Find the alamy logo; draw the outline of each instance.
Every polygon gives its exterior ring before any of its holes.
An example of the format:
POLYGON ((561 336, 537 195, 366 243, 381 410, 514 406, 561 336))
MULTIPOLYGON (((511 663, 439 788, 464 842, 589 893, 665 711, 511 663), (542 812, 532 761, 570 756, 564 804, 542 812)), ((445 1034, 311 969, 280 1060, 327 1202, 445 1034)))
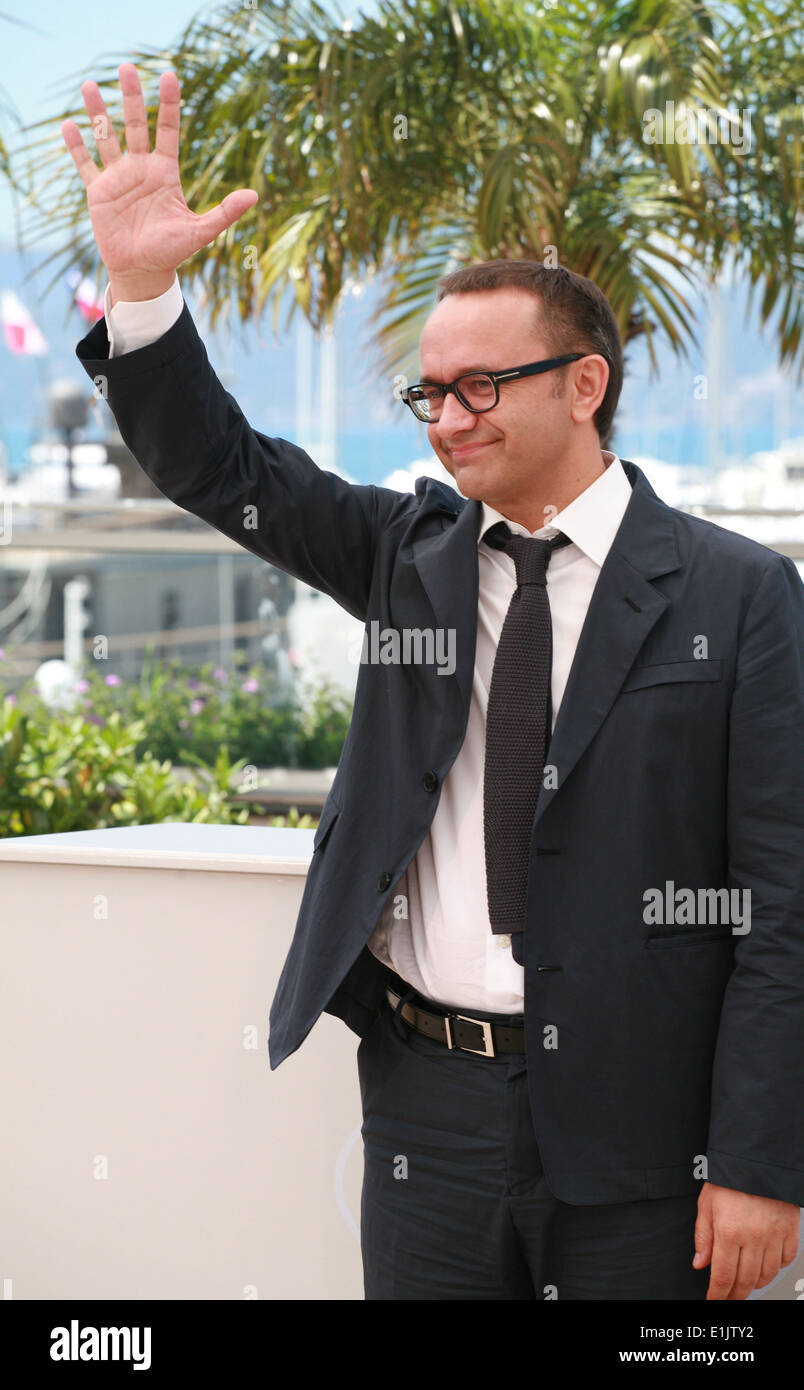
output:
POLYGON ((643 142, 649 144, 709 145, 716 144, 730 145, 736 154, 746 154, 752 149, 751 115, 750 110, 734 111, 726 109, 692 107, 669 100, 663 108, 648 108, 643 113, 643 142))
POLYGON ((438 665, 438 675, 452 675, 455 670, 455 647, 456 629, 404 628, 381 628, 379 620, 371 620, 362 636, 362 643, 358 646, 357 639, 350 644, 348 658, 351 664, 416 665, 438 665))
POLYGON ((689 888, 675 889, 674 880, 665 881, 664 888, 648 888, 643 894, 643 921, 650 925, 664 925, 673 924, 695 926, 714 923, 731 924, 733 935, 743 935, 749 933, 751 916, 750 889, 702 888, 696 890, 689 888))
POLYGON ((151 1367, 151 1328, 105 1327, 98 1328, 90 1326, 80 1328, 78 1320, 73 1319, 69 1328, 62 1326, 54 1327, 51 1332, 50 1358, 55 1361, 133 1361, 133 1370, 145 1370, 151 1367))

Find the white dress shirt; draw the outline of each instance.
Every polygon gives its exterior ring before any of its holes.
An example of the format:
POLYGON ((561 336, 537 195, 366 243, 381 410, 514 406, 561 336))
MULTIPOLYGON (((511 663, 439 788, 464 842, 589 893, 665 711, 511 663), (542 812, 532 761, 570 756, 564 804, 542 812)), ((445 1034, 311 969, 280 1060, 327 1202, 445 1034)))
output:
POLYGON ((133 351, 154 341, 165 333, 179 317, 183 308, 183 298, 177 274, 173 283, 165 293, 153 299, 141 301, 119 301, 111 306, 111 292, 108 283, 104 295, 104 308, 109 344, 109 358, 133 351))
POLYGON ((484 773, 486 708, 497 643, 517 581, 513 557, 487 545, 481 536, 494 524, 504 519, 514 534, 546 538, 562 531, 573 543, 553 553, 546 572, 553 633, 551 687, 553 730, 594 587, 631 495, 631 488, 618 456, 602 450, 605 471, 554 518, 551 524, 532 532, 482 502, 478 547, 479 580, 477 646, 469 714, 464 742, 445 780, 430 831, 390 896, 368 945, 375 955, 424 996, 464 1012, 472 1009, 513 1015, 524 1012, 524 969, 512 957, 510 936, 493 934, 488 916, 484 832, 484 773))
MULTIPOLYGON (((482 536, 492 525, 504 519, 513 533, 547 538, 561 532, 573 542, 552 554, 546 574, 553 632, 551 691, 553 730, 594 587, 631 496, 631 488, 618 456, 602 450, 603 472, 546 526, 532 532, 483 503, 478 536, 479 594, 476 656, 467 729, 461 749, 442 785, 439 802, 427 836, 389 898, 369 942, 371 951, 425 997, 465 1012, 474 1007, 482 1011, 509 1014, 524 1013, 524 969, 512 959, 510 936, 492 934, 487 907, 483 802, 486 706, 499 635, 517 582, 513 557, 486 544, 482 536)), ((164 334, 182 312, 183 299, 177 278, 164 294, 148 302, 105 304, 110 356, 136 350, 164 334)))

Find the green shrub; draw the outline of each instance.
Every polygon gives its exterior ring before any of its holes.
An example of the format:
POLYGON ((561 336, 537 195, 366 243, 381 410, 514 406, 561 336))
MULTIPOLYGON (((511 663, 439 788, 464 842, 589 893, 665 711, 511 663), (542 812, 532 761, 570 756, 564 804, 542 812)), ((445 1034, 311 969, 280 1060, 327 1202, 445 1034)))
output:
POLYGON ((314 829, 318 823, 318 818, 308 813, 300 815, 297 807, 291 806, 286 815, 275 815, 269 818, 270 827, 278 827, 308 829, 314 829))
MULTIPOLYGON (((0 712, 0 838, 172 821, 246 824, 251 816, 265 814, 262 805, 239 803, 233 780, 244 766, 321 768, 338 762, 351 715, 351 704, 346 694, 324 680, 313 692, 305 707, 289 702, 271 703, 276 692, 271 674, 259 668, 229 676, 208 664, 192 672, 173 665, 148 665, 138 684, 92 670, 75 687, 76 704, 71 710, 52 711, 39 696, 32 682, 4 700, 0 712), (189 769, 177 775, 176 762, 189 769)), ((312 828, 318 819, 291 806, 287 815, 271 817, 270 825, 312 828)))
POLYGON ((277 698, 275 676, 257 665, 244 672, 225 673, 209 663, 197 668, 182 668, 176 663, 152 665, 149 660, 138 683, 121 682, 113 673, 104 676, 95 668, 79 685, 86 716, 104 719, 118 709, 126 722, 142 721, 145 727, 136 749, 140 756, 149 750, 156 759, 183 763, 191 752, 207 763, 213 763, 218 749, 225 743, 234 758, 258 767, 282 766, 316 770, 337 765, 351 719, 352 703, 346 693, 324 678, 309 692, 304 704, 277 698))
POLYGON ((114 711, 101 727, 78 714, 56 714, 14 703, 6 697, 0 712, 0 837, 28 835, 173 821, 247 823, 249 809, 235 811, 228 801, 229 780, 242 764, 230 764, 227 748, 219 749, 214 765, 183 781, 178 779, 168 761, 158 761, 149 751, 140 757, 136 748, 145 731, 142 723, 124 724, 119 711, 114 711))

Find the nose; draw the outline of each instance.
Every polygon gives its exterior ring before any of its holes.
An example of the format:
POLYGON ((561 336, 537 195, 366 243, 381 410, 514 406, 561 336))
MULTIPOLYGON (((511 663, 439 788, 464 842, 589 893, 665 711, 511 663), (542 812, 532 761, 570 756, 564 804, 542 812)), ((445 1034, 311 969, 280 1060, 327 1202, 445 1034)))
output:
POLYGON ((472 431, 479 417, 476 413, 469 410, 460 402, 454 392, 448 392, 442 403, 441 413, 437 422, 432 427, 437 431, 440 442, 452 438, 457 432, 472 431))

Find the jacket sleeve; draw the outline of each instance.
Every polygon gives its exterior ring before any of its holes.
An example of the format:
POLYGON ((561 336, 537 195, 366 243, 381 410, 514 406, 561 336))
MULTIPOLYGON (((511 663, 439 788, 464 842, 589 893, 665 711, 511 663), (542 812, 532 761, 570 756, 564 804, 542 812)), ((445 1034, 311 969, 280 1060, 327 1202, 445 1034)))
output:
POLYGON ((728 982, 721 1013, 714 1061, 707 1159, 708 1179, 715 1184, 804 1206, 804 586, 791 559, 776 555, 763 573, 744 618, 739 643, 729 731, 727 806, 729 888, 749 891, 750 929, 735 940, 735 965, 728 982))
POLYGON ((354 616, 365 621, 377 547, 381 534, 393 519, 415 505, 414 496, 371 485, 352 484, 317 466, 305 451, 282 438, 269 438, 251 428, 237 404, 218 380, 186 304, 177 322, 154 343, 110 359, 105 319, 100 319, 75 349, 80 362, 109 404, 121 434, 140 466, 164 495, 254 553, 333 598, 354 616))

